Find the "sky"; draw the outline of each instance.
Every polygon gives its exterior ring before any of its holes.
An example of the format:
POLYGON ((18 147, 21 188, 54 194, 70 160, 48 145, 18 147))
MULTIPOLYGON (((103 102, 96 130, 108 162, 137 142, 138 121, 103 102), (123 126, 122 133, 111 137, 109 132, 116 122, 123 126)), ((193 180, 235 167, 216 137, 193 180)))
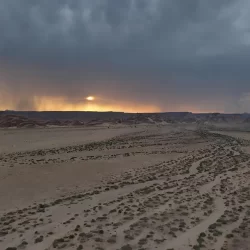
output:
POLYGON ((244 0, 99 0, 0 0, 0 109, 31 110, 62 110, 148 112, 180 111, 201 112, 220 112, 233 113, 250 112, 250 0, 244 0), (87 100, 87 96, 95 96, 94 100, 87 100))

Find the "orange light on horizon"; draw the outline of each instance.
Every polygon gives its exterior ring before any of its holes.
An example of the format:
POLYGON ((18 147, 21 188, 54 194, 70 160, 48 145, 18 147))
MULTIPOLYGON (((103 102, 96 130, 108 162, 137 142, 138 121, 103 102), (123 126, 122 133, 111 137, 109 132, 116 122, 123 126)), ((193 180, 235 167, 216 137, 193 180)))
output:
MULTIPOLYGON (((124 101, 118 103, 114 102, 105 103, 96 99, 94 96, 88 96, 94 98, 88 98, 88 102, 69 102, 65 97, 58 97, 36 96, 33 98, 34 108, 37 111, 88 111, 105 112, 109 111, 120 112, 138 113, 151 112, 161 112, 160 108, 154 105, 148 104, 139 103, 137 104, 124 101), (94 102, 92 101, 97 100, 94 102)), ((87 100, 87 98, 84 99, 87 100)))
POLYGON ((219 112, 223 112, 223 110, 212 109, 211 107, 198 107, 189 105, 179 104, 178 109, 172 107, 172 109, 164 109, 161 107, 151 103, 137 103, 129 101, 123 100, 116 101, 99 97, 90 96, 84 97, 82 102, 72 100, 72 103, 68 98, 61 96, 33 96, 30 102, 30 106, 25 106, 24 108, 20 109, 15 97, 10 95, 7 93, 0 93, 0 110, 23 110, 46 111, 90 111, 103 112, 112 111, 117 112, 140 113, 152 113, 173 111, 179 112, 184 110, 195 113, 204 113, 219 112))

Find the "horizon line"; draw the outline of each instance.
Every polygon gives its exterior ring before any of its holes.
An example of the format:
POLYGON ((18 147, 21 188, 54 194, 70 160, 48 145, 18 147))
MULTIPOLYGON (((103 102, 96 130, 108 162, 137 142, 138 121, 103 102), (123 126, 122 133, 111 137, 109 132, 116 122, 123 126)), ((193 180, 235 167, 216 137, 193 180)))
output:
POLYGON ((10 110, 6 109, 8 110, 0 110, 1 113, 8 112, 23 112, 21 113, 28 112, 35 112, 39 113, 46 112, 64 112, 87 113, 114 113, 133 114, 154 114, 173 113, 181 113, 200 114, 222 114, 231 115, 246 114, 250 114, 247 112, 236 113, 218 112, 200 112, 182 111, 171 111, 153 112, 134 112, 116 111, 111 111, 113 110, 107 111, 78 111, 70 110, 66 111, 60 110, 45 110, 41 111, 33 110, 10 110))

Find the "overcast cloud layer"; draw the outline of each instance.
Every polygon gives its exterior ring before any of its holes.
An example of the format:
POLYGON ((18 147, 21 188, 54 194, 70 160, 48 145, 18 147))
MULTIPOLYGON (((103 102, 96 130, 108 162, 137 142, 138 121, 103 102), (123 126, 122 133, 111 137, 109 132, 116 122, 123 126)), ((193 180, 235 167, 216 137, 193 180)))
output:
POLYGON ((250 73, 250 4, 249 0, 125 0, 12 0, 1 0, 0 5, 0 79, 1 93, 0 108, 5 105, 7 96, 18 109, 32 109, 33 96, 64 96, 69 103, 79 102, 84 95, 96 94, 110 100, 123 103, 128 101, 158 107, 161 111, 188 109, 203 111, 211 111, 240 112, 249 111, 250 73))

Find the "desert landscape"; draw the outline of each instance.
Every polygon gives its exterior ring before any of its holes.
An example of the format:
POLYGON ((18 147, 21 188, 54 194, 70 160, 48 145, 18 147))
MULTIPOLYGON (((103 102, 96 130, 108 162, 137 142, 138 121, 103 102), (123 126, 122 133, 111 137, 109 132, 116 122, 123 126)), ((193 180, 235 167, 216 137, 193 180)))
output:
POLYGON ((250 250, 250 21, 250 1, 244 0, 235 1, 215 0, 206 1, 190 0, 73 0, 42 1, 0 0, 0 7, 0 158, 0 250, 250 250))
MULTIPOLYGON (((128 117, 122 121, 105 121, 92 126, 88 124, 75 126, 38 126, 31 128, 3 127, 0 131, 0 249, 9 250, 45 250, 60 249, 79 250, 83 249, 110 250, 154 249, 163 250, 209 249, 220 250, 250 249, 250 138, 243 119, 233 124, 225 119, 221 122, 221 115, 208 115, 201 121, 190 119, 184 121, 172 115, 171 122, 158 118, 165 115, 154 114, 150 118, 146 115, 136 116, 137 120, 128 117), (218 120, 210 117, 220 117, 218 120)), ((4 114, 4 119, 11 119, 4 114)))

